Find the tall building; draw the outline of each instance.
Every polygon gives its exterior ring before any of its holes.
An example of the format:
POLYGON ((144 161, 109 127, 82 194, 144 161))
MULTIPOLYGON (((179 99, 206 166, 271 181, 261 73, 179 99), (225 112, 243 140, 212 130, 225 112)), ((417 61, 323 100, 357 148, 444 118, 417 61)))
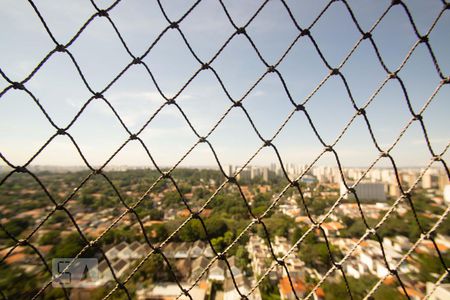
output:
POLYGON ((264 181, 268 182, 269 180, 269 169, 265 167, 263 167, 262 172, 262 176, 264 181))
POLYGON ((229 165, 228 168, 228 176, 233 176, 234 174, 234 170, 233 165, 229 165))
MULTIPOLYGON (((358 196, 359 200, 364 201, 382 201, 382 202, 386 201, 385 187, 384 183, 362 182, 355 186, 355 191, 358 196)), ((353 197, 352 193, 344 194, 348 191, 342 181, 340 184, 340 194, 344 199, 348 199, 353 197)), ((352 183, 346 183, 351 187, 352 183)))

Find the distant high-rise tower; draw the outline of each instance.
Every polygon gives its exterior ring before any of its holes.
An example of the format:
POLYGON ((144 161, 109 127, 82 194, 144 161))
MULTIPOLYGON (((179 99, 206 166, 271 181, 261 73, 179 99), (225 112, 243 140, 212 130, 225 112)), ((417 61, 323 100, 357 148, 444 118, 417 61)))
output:
POLYGON ((228 167, 228 176, 233 176, 234 174, 233 165, 230 164, 228 167))

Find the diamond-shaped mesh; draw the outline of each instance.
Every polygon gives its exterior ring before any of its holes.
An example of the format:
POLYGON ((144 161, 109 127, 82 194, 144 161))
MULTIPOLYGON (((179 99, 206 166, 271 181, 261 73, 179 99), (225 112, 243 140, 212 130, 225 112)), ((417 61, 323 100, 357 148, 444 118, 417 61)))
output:
MULTIPOLYGON (((157 1, 162 15, 167 22, 164 28, 143 53, 132 53, 112 14, 119 2, 128 2, 117 0, 105 9, 100 9, 94 1, 90 1, 97 12, 88 18, 74 36, 65 43, 56 39, 51 28, 35 2, 30 0, 29 3, 55 47, 49 51, 26 77, 19 81, 11 80, 7 70, 0 69, 0 75, 9 83, 0 94, 0 99, 14 90, 22 90, 39 109, 54 129, 54 134, 22 165, 13 165, 5 154, 0 153, 0 159, 13 169, 0 181, 1 188, 14 173, 25 173, 42 188, 53 208, 23 239, 18 239, 0 223, 0 227, 15 244, 1 259, 2 264, 19 247, 26 247, 39 256, 45 270, 51 275, 51 270, 44 257, 30 240, 53 215, 59 212, 65 213, 86 245, 75 257, 80 257, 92 248, 101 252, 113 274, 116 285, 110 290, 105 299, 121 290, 131 299, 128 284, 150 257, 160 256, 168 266, 169 277, 177 283, 180 289, 179 297, 186 296, 193 300, 190 291, 217 260, 223 261, 230 272, 235 288, 242 299, 247 299, 271 273, 276 268, 283 267, 296 300, 302 297, 296 292, 290 271, 285 262, 289 255, 299 247, 312 232, 319 231, 323 236, 332 265, 328 270, 303 298, 309 299, 335 271, 341 274, 346 286, 349 298, 355 298, 343 266, 366 239, 373 238, 378 242, 383 254, 386 268, 391 272, 367 288, 364 299, 369 299, 388 277, 395 277, 405 296, 410 297, 399 273, 399 268, 424 240, 430 240, 445 270, 434 285, 435 290, 447 277, 449 270, 434 239, 436 230, 447 217, 450 207, 446 207, 444 212, 429 230, 424 229, 417 215, 411 193, 426 172, 435 164, 442 164, 448 179, 450 174, 443 156, 449 147, 448 142, 441 153, 435 152, 429 139, 423 115, 442 87, 450 82, 448 75, 443 73, 428 37, 439 23, 448 13, 450 4, 442 0, 442 6, 425 33, 420 33, 406 1, 394 0, 389 3, 367 31, 363 30, 349 0, 329 1, 307 27, 300 26, 288 1, 278 0, 292 23, 295 37, 273 64, 269 63, 257 46, 248 29, 269 1, 262 1, 248 19, 246 23, 240 24, 234 20, 226 1, 218 0, 216 4, 226 15, 234 31, 208 60, 201 60, 183 31, 183 24, 186 18, 196 10, 201 0, 196 1, 179 19, 170 19, 161 1, 157 1), (69 124, 63 128, 59 128, 27 84, 57 52, 67 55, 77 71, 82 82, 91 95, 69 124), (93 88, 71 50, 97 18, 106 18, 129 57, 127 66, 116 74, 111 74, 113 79, 100 89, 93 88), (88 161, 69 130, 95 101, 102 101, 108 106, 129 136, 99 168, 94 168, 88 161), (59 135, 68 136, 89 170, 88 175, 78 183, 62 202, 57 202, 39 176, 28 167, 59 135), (113 104, 104 94, 135 65, 143 68, 165 101, 153 113, 139 130, 133 131, 128 128, 113 104), (124 209, 100 235, 90 241, 67 206, 85 185, 97 176, 103 178, 113 190, 124 209), (152 151, 140 136, 164 108, 169 106, 174 107, 189 126, 197 140, 177 161, 172 167, 166 170, 160 167, 152 157, 152 151), (224 181, 199 209, 191 208, 173 174, 177 168, 200 143, 205 143, 212 153, 223 176, 224 181), (181 88, 171 98, 164 94, 152 69, 144 60, 169 31, 175 31, 182 39, 192 57, 198 64, 187 81, 180 84, 181 88), (273 150, 278 160, 288 184, 272 201, 264 212, 258 215, 254 213, 237 177, 265 147, 273 150), (228 175, 220 161, 210 137, 226 117, 234 110, 241 110, 260 140, 260 145, 233 176, 228 175), (188 217, 161 243, 156 245, 151 242, 137 209, 145 199, 163 181, 171 182, 179 196, 182 207, 188 211, 188 217), (200 222, 214 255, 207 265, 190 286, 183 285, 176 272, 172 262, 165 253, 165 247, 192 219, 200 222), (201 136, 177 101, 201 72, 210 72, 229 100, 229 106, 205 135, 201 136), (235 186, 247 208, 249 217, 247 225, 222 252, 217 252, 211 241, 202 213, 225 188, 235 186), (116 185, 105 170, 112 159, 129 143, 136 140, 151 160, 159 176, 140 197, 130 202, 124 198, 120 187, 116 185), (150 251, 133 269, 123 281, 115 275, 107 256, 99 245, 107 233, 123 219, 131 216, 137 221, 150 251), (272 257, 270 267, 265 271, 248 292, 240 291, 226 254, 238 243, 242 237, 256 226, 261 226, 272 257), (308 108, 313 97, 332 76, 338 78, 345 87, 349 102, 354 109, 353 114, 334 141, 327 144, 308 108), (276 256, 265 220, 277 206, 285 193, 292 190, 299 195, 308 218, 312 224, 283 256, 276 256), (326 153, 332 154, 339 169, 341 180, 347 189, 319 219, 315 219, 309 210, 300 181, 326 153), (279 135, 296 114, 303 115, 323 149, 300 175, 293 180, 288 175, 282 155, 275 144, 279 135), (375 225, 369 225, 355 188, 381 159, 388 161, 394 170, 400 195, 375 225), (216 69, 214 63, 237 36, 244 37, 254 52, 254 56, 267 68, 247 89, 241 98, 231 97, 233 87, 228 86, 216 69), (264 138, 247 109, 245 100, 265 78, 272 76, 278 79, 292 110, 270 138, 264 138), (409 120, 397 134, 393 143, 387 147, 381 146, 374 133, 372 124, 366 111, 390 80, 400 85, 405 103, 410 115, 409 120), (328 75, 319 81, 306 97, 298 102, 292 95, 289 85, 279 67, 296 45, 309 41, 328 70, 328 75), (347 11, 349 20, 355 25, 359 38, 338 65, 331 65, 312 30, 319 21, 327 23, 326 12, 337 6, 347 11), (372 34, 394 7, 400 7, 406 15, 415 35, 415 42, 397 68, 391 69, 386 64, 377 42, 372 34), (353 194, 363 222, 367 230, 341 259, 336 259, 323 225, 332 215, 347 194, 353 194), (356 119, 361 119, 367 128, 374 146, 379 153, 356 181, 350 185, 346 179, 336 146, 356 119), (388 264, 379 230, 402 202, 406 202, 414 216, 415 223, 420 229, 421 236, 396 264, 388 264), (385 72, 385 77, 365 103, 358 105, 342 69, 362 44, 367 44, 374 50, 377 62, 385 72), (406 190, 402 185, 396 163, 391 153, 414 122, 420 125, 431 159, 413 184, 406 190), (431 58, 432 65, 441 80, 420 109, 414 109, 400 73, 418 47, 424 47, 431 58)), ((44 284, 33 299, 39 298, 53 282, 54 278, 44 284)), ((65 297, 70 298, 65 288, 65 297)))

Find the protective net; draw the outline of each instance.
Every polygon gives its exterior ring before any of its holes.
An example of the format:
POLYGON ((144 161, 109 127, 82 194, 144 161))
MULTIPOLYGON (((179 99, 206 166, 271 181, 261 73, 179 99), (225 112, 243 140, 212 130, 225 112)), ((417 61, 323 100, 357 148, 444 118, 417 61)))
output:
MULTIPOLYGON (((178 19, 170 18, 161 0, 157 1, 160 12, 166 21, 165 27, 142 53, 132 53, 112 13, 119 5, 126 6, 127 0, 118 0, 102 9, 97 1, 89 1, 96 12, 88 17, 77 33, 65 43, 57 39, 36 1, 28 1, 54 46, 24 79, 16 81, 2 68, 0 74, 7 83, 0 95, 0 108, 2 98, 11 93, 18 92, 36 105, 54 129, 54 134, 22 165, 14 165, 6 154, 0 152, 0 159, 10 168, 0 180, 1 193, 9 193, 8 181, 20 172, 27 175, 28 180, 38 184, 52 206, 51 210, 23 237, 19 237, 2 222, 0 228, 12 245, 2 252, 1 263, 5 264, 19 248, 24 248, 39 259, 48 281, 42 282, 32 299, 43 297, 50 291, 55 280, 47 257, 35 243, 35 237, 56 214, 66 214, 83 243, 82 248, 74 258, 84 257, 93 251, 100 253, 112 275, 114 284, 107 292, 104 299, 120 295, 133 299, 140 276, 140 270, 155 257, 162 259, 168 279, 179 287, 178 298, 195 299, 194 289, 211 270, 221 265, 230 276, 236 299, 258 299, 262 287, 276 270, 285 275, 284 283, 290 294, 289 299, 323 298, 322 286, 331 279, 339 277, 345 286, 346 297, 371 299, 388 280, 394 281, 402 295, 409 299, 415 296, 402 274, 402 268, 426 241, 442 267, 432 288, 424 297, 428 298, 446 279, 449 272, 444 251, 436 239, 436 232, 447 220, 449 209, 448 205, 425 225, 413 194, 422 179, 432 167, 441 166, 447 183, 450 176, 444 157, 449 146, 448 140, 440 153, 435 151, 429 138, 424 113, 439 93, 450 81, 442 69, 434 52, 430 35, 442 19, 448 16, 450 4, 442 0, 439 9, 425 32, 420 32, 406 1, 395 0, 387 3, 368 30, 363 29, 349 0, 330 1, 319 11, 310 13, 316 15, 308 26, 300 26, 292 4, 285 0, 271 0, 280 2, 294 28, 294 38, 282 54, 271 64, 261 52, 248 29, 270 1, 261 1, 245 23, 236 22, 226 1, 216 0, 217 9, 223 10, 234 31, 208 60, 201 59, 183 29, 184 21, 195 12, 202 0, 195 1, 178 19), (66 55, 75 67, 82 83, 91 95, 66 127, 60 129, 28 84, 55 55, 66 55), (93 88, 72 50, 95 20, 105 18, 128 55, 128 63, 101 90, 93 88), (70 130, 81 119, 86 110, 96 102, 104 102, 129 136, 99 168, 91 165, 70 130), (81 181, 68 188, 69 193, 63 201, 57 201, 39 174, 29 166, 59 135, 70 139, 89 171, 81 181), (134 131, 127 126, 119 111, 106 95, 119 79, 133 68, 142 68, 165 101, 153 113, 139 130, 134 131), (141 134, 157 116, 169 106, 175 109, 186 122, 198 140, 169 168, 163 168, 157 164, 141 134), (177 33, 198 65, 186 82, 180 82, 178 91, 169 98, 157 82, 158 75, 144 60, 170 30, 177 33), (230 173, 221 162, 210 137, 229 114, 236 110, 241 111, 260 140, 260 145, 241 167, 230 173), (195 78, 206 71, 213 75, 230 104, 205 135, 201 135, 178 102, 195 78), (118 200, 116 208, 121 213, 111 214, 111 223, 93 239, 85 233, 68 205, 77 199, 80 190, 98 177, 105 180, 118 200), (205 144, 213 155, 221 174, 222 183, 195 208, 191 205, 177 179, 176 173, 181 163, 201 144, 205 144), (124 187, 117 185, 106 168, 124 147, 133 141, 138 143, 152 162, 158 176, 148 184, 144 193, 130 201, 124 194, 124 187), (309 111, 309 105, 320 90, 333 76, 341 81, 347 95, 346 101, 354 108, 353 113, 335 139, 328 144, 309 111), (291 110, 272 136, 267 139, 259 130, 246 107, 246 100, 264 79, 271 76, 277 79, 291 105, 291 110), (286 186, 270 200, 262 211, 256 212, 239 177, 266 147, 276 155, 286 186), (234 39, 243 37, 266 70, 260 74, 239 98, 232 97, 233 86, 228 86, 215 67, 215 63, 234 39), (294 179, 290 174, 276 144, 278 136, 295 115, 302 115, 323 148, 294 179), (410 116, 390 146, 383 147, 378 141, 367 110, 390 81, 398 84, 410 116), (139 209, 164 181, 172 184, 178 197, 177 209, 186 211, 184 220, 161 242, 153 242, 139 209), (289 84, 279 66, 297 45, 306 42, 311 43, 328 72, 303 99, 295 99, 290 90, 289 84), (146 246, 145 255, 123 275, 117 273, 103 246, 103 238, 126 218, 138 225, 146 246), (327 12, 337 8, 345 10, 359 37, 338 65, 331 65, 314 34, 314 28, 318 22, 327 22, 327 12), (205 211, 214 209, 214 202, 222 201, 221 195, 232 189, 237 191, 247 211, 246 223, 220 251, 212 240, 205 211), (393 10, 402 10, 415 36, 415 41, 396 69, 389 68, 372 33, 393 10), (199 224, 212 254, 188 284, 179 273, 170 253, 173 239, 194 223, 199 224), (393 170, 397 196, 374 222, 368 219, 357 188, 381 160, 387 162, 393 170), (370 47, 375 54, 374 58, 385 73, 384 78, 364 103, 358 104, 342 69, 362 45, 370 47), (310 211, 313 200, 305 194, 309 192, 303 181, 324 155, 333 155, 344 190, 319 215, 310 211), (353 179, 349 180, 336 146, 356 120, 361 120, 370 135, 370 139, 379 155, 353 179), (278 208, 287 195, 296 195, 308 224, 281 256, 276 247, 273 234, 266 221, 278 208), (415 110, 400 72, 419 48, 425 50, 440 81, 419 109, 415 110), (429 155, 429 162, 410 184, 406 184, 391 153, 413 124, 419 124, 429 155), (235 275, 231 252, 257 228, 262 234, 270 262, 258 274, 248 288, 242 288, 242 278, 235 275), (289 262, 293 254, 308 250, 302 246, 313 236, 318 236, 325 246, 328 264, 321 274, 310 280, 306 288, 299 286, 296 273, 289 262), (351 198, 358 212, 363 234, 353 241, 352 246, 337 256, 335 252, 340 236, 330 237, 329 224, 342 203, 351 198), (365 286, 362 293, 354 291, 354 285, 349 278, 347 263, 367 247, 368 242, 378 247, 385 272, 365 286), (397 215, 397 210, 406 208, 412 216, 410 226, 419 233, 398 258, 391 259, 381 233, 386 223, 397 215)), ((63 297, 69 299, 71 291, 63 286, 63 297)), ((0 295, 7 300, 8 290, 1 290, 0 295)), ((436 39, 436 43, 445 43, 436 39)))

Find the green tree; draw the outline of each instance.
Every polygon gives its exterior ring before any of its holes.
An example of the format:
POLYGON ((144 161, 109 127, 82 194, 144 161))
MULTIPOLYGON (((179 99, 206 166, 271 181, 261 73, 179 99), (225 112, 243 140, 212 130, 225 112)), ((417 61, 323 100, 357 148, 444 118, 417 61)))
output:
MULTIPOLYGON (((23 231, 27 229, 30 224, 29 219, 21 218, 16 218, 18 219, 13 219, 3 225, 6 230, 12 235, 17 238, 23 231)), ((8 235, 2 230, 0 230, 0 238, 8 238, 8 235)))
POLYGON ((280 300, 280 295, 279 290, 277 285, 270 281, 269 277, 265 277, 261 282, 259 286, 259 287, 261 294, 262 300, 280 300))
POLYGON ((60 240, 61 241, 60 237, 60 233, 57 231, 50 231, 46 233, 40 238, 39 243, 42 245, 54 245, 59 244, 60 240))
MULTIPOLYGON (((86 245, 86 244, 81 238, 78 233, 73 233, 63 238, 61 242, 58 246, 53 248, 51 252, 52 256, 56 258, 72 258, 76 256, 86 245)), ((93 257, 96 251, 92 248, 88 248, 81 257, 93 257)))

